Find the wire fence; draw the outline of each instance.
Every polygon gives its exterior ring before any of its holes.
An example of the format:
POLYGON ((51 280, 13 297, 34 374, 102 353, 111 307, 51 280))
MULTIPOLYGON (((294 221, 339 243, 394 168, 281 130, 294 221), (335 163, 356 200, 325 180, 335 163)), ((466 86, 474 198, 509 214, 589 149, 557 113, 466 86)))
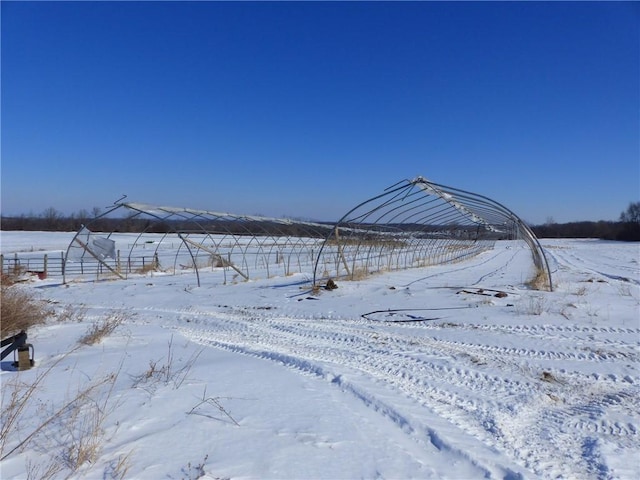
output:
MULTIPOLYGON (((53 278, 63 278, 65 274, 74 277, 99 277, 109 274, 108 266, 91 260, 64 263, 64 251, 35 254, 31 253, 16 253, 8 255, 0 254, 0 263, 2 274, 17 277, 23 277, 36 276, 40 279, 53 278)), ((157 258, 152 254, 126 258, 122 261, 119 251, 118 256, 111 267, 124 274, 129 274, 146 271, 157 265, 157 258)))

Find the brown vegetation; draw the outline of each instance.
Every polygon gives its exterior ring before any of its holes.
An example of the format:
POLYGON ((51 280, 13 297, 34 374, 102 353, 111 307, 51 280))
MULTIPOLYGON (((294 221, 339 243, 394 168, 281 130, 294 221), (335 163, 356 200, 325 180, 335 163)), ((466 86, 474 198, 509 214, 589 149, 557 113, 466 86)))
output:
POLYGON ((113 313, 102 320, 94 323, 85 334, 79 339, 79 343, 86 345, 93 345, 100 342, 104 338, 112 333, 124 320, 124 316, 119 313, 113 313))
POLYGON ((45 323, 48 317, 52 315, 53 311, 44 303, 34 298, 31 293, 17 286, 4 283, 4 276, 1 287, 0 310, 0 337, 5 338, 18 333, 24 329, 26 331, 33 326, 45 323))

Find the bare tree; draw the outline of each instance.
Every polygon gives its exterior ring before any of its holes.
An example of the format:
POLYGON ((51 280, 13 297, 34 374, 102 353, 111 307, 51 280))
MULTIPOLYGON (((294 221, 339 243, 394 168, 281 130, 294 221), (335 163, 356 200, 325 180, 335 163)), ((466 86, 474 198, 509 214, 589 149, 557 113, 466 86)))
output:
POLYGON ((62 218, 62 214, 57 210, 53 207, 49 207, 44 210, 41 216, 45 221, 45 228, 50 229, 55 229, 58 227, 59 223, 62 218))
POLYGON ((640 223, 640 202, 631 202, 628 207, 626 211, 622 212, 620 216, 620 221, 630 223, 640 223))
POLYGON ((86 209, 82 208, 84 209, 80 209, 77 214, 77 217, 80 221, 85 222, 89 217, 89 213, 86 209))

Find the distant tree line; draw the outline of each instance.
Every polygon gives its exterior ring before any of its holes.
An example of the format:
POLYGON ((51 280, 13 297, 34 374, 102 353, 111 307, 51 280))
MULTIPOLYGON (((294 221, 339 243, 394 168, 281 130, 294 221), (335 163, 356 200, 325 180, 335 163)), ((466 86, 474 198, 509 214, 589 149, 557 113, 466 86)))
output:
POLYGON ((0 221, 0 229, 7 231, 52 231, 71 232, 80 230, 85 225, 93 232, 152 233, 160 233, 205 231, 211 234, 234 234, 307 236, 325 238, 331 229, 333 224, 318 222, 317 226, 304 225, 300 222, 281 223, 265 219, 236 220, 223 218, 216 220, 198 219, 197 224, 188 220, 176 220, 172 219, 162 220, 134 215, 126 217, 117 217, 101 216, 100 209, 94 209, 90 215, 85 209, 77 213, 66 216, 62 214, 54 208, 50 207, 39 215, 1 216, 0 221))
POLYGON ((620 216, 618 221, 592 221, 572 222, 560 224, 550 221, 545 224, 531 227, 533 231, 538 238, 595 238, 611 240, 630 241, 640 241, 640 202, 634 202, 629 204, 627 210, 623 211, 620 216))
MULTIPOLYGON (((8 231, 77 231, 84 225, 90 224, 91 230, 96 232, 163 233, 193 229, 193 224, 187 221, 160 221, 147 218, 129 217, 122 218, 100 217, 102 211, 96 207, 90 212, 83 210, 71 215, 64 215, 51 206, 39 215, 1 216, 0 221, 0 229, 8 231)), ((588 221, 561 223, 549 221, 542 225, 530 226, 537 238, 594 238, 625 241, 640 241, 640 202, 633 202, 622 212, 618 221, 588 221)), ((257 221, 247 222, 221 219, 198 224, 211 233, 220 233, 269 235, 314 236, 325 237, 332 226, 328 223, 314 230, 296 223, 285 225, 268 221, 257 221)))
POLYGON ((83 209, 76 213, 69 215, 65 215, 51 206, 38 215, 31 213, 27 215, 23 214, 18 216, 1 216, 0 221, 0 229, 9 231, 77 231, 85 224, 101 215, 101 209, 96 207, 90 212, 83 209))

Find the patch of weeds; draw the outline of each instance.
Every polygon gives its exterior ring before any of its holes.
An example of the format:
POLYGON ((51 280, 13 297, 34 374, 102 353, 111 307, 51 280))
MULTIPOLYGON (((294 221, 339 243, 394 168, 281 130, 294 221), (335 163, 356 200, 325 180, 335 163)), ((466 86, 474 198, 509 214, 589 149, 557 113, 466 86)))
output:
POLYGON ((135 273, 142 274, 144 274, 160 270, 160 263, 157 254, 155 254, 152 261, 148 263, 144 263, 144 258, 143 261, 143 265, 136 270, 135 273))
POLYGON ((526 315, 531 315, 538 316, 543 314, 547 309, 546 301, 543 297, 539 296, 532 296, 528 298, 528 302, 524 308, 520 313, 526 315))
POLYGON ((105 479, 110 478, 116 480, 124 480, 127 476, 128 471, 130 467, 130 458, 133 452, 130 452, 125 455, 120 455, 117 460, 111 461, 106 468, 104 472, 103 478, 105 479))
POLYGON ((101 341, 112 333, 117 327, 123 323, 124 319, 124 315, 120 313, 113 313, 104 319, 94 323, 84 335, 79 339, 79 343, 86 345, 93 345, 101 341))
POLYGON ((4 286, 10 286, 23 281, 23 276, 26 272, 26 268, 18 263, 14 263, 8 270, 1 273, 0 282, 4 288, 4 286))
POLYGON ((61 471, 71 472, 65 478, 76 472, 85 465, 95 462, 99 456, 104 442, 104 434, 103 425, 109 415, 117 406, 111 403, 112 392, 120 370, 93 381, 65 399, 62 404, 44 403, 35 412, 26 408, 33 400, 34 393, 65 355, 52 364, 48 369, 38 374, 31 383, 23 383, 17 378, 3 384, 2 413, 0 432, 0 461, 4 461, 15 453, 20 452, 35 443, 51 454, 48 462, 34 463, 28 460, 27 471, 28 478, 56 478, 61 471))
POLYGON ((195 352, 186 360, 182 366, 176 366, 174 357, 173 344, 173 334, 168 343, 168 349, 165 362, 161 364, 161 359, 157 360, 151 360, 149 363, 149 368, 141 374, 135 377, 133 387, 136 388, 140 386, 144 386, 152 391, 156 388, 158 384, 167 385, 172 384, 174 389, 178 389, 182 385, 194 364, 203 351, 203 348, 195 352))
POLYGON ((118 407, 117 403, 111 402, 114 386, 120 371, 107 375, 93 382, 88 386, 79 390, 72 400, 63 407, 52 414, 56 424, 55 435, 49 435, 50 440, 55 438, 57 442, 58 458, 66 468, 72 472, 77 472, 81 467, 94 463, 100 456, 105 439, 104 424, 109 415, 118 407))
POLYGON ((59 473, 63 470, 63 466, 59 462, 52 460, 47 463, 43 463, 42 461, 36 463, 29 459, 26 462, 26 480, 48 480, 56 478, 59 473))
POLYGON ((2 309, 0 327, 0 337, 4 339, 9 336, 16 334, 23 330, 26 331, 32 327, 37 325, 44 324, 49 317, 53 315, 53 310, 47 307, 46 304, 36 299, 30 291, 24 289, 19 286, 6 285, 3 283, 0 290, 0 304, 2 309))
POLYGON ((526 285, 530 288, 534 290, 549 290, 549 277, 546 270, 542 268, 537 268, 534 277, 527 282, 526 281, 526 285))
POLYGON ((205 476, 206 474, 204 467, 208 459, 208 455, 205 455, 203 461, 198 464, 193 465, 190 461, 187 466, 182 468, 182 474, 187 476, 182 478, 182 480, 197 480, 205 476))
POLYGON ((8 381, 3 381, 2 388, 2 395, 0 399, 0 462, 6 458, 21 447, 28 442, 29 436, 24 440, 8 452, 11 441, 15 437, 21 423, 29 417, 27 414, 27 407, 34 400, 36 390, 42 384, 49 374, 70 352, 69 352, 50 365, 46 370, 39 372, 31 382, 22 382, 20 376, 11 377, 8 381))
POLYGON ((582 286, 575 291, 577 292, 574 292, 574 295, 578 296, 582 296, 586 295, 587 291, 587 290, 586 286, 582 286))
POLYGON ((56 320, 60 323, 79 323, 83 322, 86 317, 87 307, 83 305, 70 305, 63 308, 63 309, 56 313, 56 320))
POLYGON ((354 267, 349 275, 344 279, 354 281, 362 280, 372 275, 375 272, 370 271, 367 266, 360 266, 358 267, 354 267))

